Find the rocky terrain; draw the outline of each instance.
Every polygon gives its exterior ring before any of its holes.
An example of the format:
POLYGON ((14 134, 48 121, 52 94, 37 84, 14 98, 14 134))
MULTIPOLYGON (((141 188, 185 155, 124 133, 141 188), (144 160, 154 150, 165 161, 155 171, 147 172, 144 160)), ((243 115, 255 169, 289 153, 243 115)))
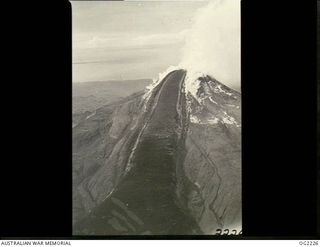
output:
MULTIPOLYGON (((147 92, 142 91, 87 112, 79 113, 78 122, 73 127, 73 211, 74 233, 87 235, 124 234, 215 234, 218 229, 241 229, 241 94, 225 86, 213 78, 202 74, 193 79, 188 74, 177 89, 171 88, 164 90, 167 81, 161 77, 147 92), (152 137, 144 133, 160 133, 163 126, 172 130, 163 134, 164 139, 158 139, 144 146, 142 140, 153 140, 160 137, 152 137), (154 195, 165 189, 170 192, 167 199, 153 198, 143 187, 151 187, 154 195), (165 224, 156 226, 157 219, 154 215, 173 218, 165 224), (176 110, 170 116, 169 97, 176 103, 176 110), (167 144, 160 145, 155 149, 162 140, 169 144, 169 149, 161 150, 167 144), (138 198, 145 198, 144 204, 134 205, 138 198), (150 165, 140 165, 147 161, 153 168, 149 170, 145 168, 150 165), (150 185, 146 182, 141 188, 141 181, 153 181, 150 185), (157 126, 152 132, 148 126, 157 126), (155 157, 149 157, 150 153, 160 155, 155 157), (162 212, 160 205, 168 209, 162 212), (172 165, 160 167, 167 162, 172 165), (168 211, 175 212, 169 217, 168 211), (133 199, 127 204, 131 194, 133 199), (128 195, 123 191, 131 191, 128 195), (158 113, 152 116, 153 111, 158 113), (165 162, 160 161, 165 157, 165 162)), ((170 85, 176 85, 181 75, 170 79, 170 85)))
POLYGON ((73 120, 73 125, 77 124, 80 120, 81 122, 84 118, 88 116, 98 108, 110 103, 117 101, 126 97, 136 92, 143 90, 147 85, 151 83, 151 79, 140 79, 140 80, 104 81, 95 81, 76 83, 72 83, 72 96, 73 102, 72 106, 73 120))
POLYGON ((206 76, 199 78, 200 86, 197 92, 197 98, 191 96, 190 105, 190 120, 186 142, 187 154, 185 158, 184 165, 187 175, 196 186, 193 196, 190 200, 190 206, 202 229, 207 233, 211 233, 224 228, 241 230, 241 94, 225 86, 212 78, 206 76))

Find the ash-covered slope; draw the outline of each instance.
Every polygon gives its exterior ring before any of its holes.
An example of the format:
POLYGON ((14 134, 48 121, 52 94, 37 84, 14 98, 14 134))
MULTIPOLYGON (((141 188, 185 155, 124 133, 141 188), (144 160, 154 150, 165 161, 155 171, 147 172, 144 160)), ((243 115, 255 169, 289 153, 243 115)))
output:
POLYGON ((182 70, 170 73, 153 84, 147 93, 138 93, 116 103, 99 108, 84 118, 73 130, 73 190, 74 234, 102 235, 115 234, 215 234, 217 229, 230 228, 241 229, 241 165, 241 155, 240 107, 241 95, 207 76, 199 76, 190 88, 190 77, 185 78, 182 70))
MULTIPOLYGON (((202 75, 196 79, 196 82, 192 81, 193 85, 187 96, 189 112, 189 120, 188 132, 185 144, 187 151, 184 163, 184 167, 188 177, 196 186, 191 198, 190 199, 190 207, 202 230, 207 233, 215 233, 217 229, 223 229, 227 228, 231 230, 235 229, 238 233, 241 228, 241 94, 238 92, 229 88, 210 77, 202 75)), ((189 82, 190 78, 187 78, 186 85, 190 88, 189 82)))

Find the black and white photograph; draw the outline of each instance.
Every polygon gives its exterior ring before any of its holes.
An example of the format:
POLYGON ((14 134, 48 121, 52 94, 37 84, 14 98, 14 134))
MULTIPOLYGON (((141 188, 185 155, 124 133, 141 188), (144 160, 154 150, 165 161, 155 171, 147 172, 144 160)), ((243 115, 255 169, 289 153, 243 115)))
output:
POLYGON ((182 1, 151 1, 72 1, 72 146, 73 174, 73 234, 90 236, 131 235, 242 235, 241 174, 241 127, 240 0, 182 1))
POLYGON ((320 17, 320 0, 297 1, 213 0, 64 0, 60 1, 30 1, 12 2, 12 7, 4 7, 2 38, 4 42, 2 54, 2 132, 0 246, 38 246, 111 247, 115 246, 146 247, 154 246, 215 247, 270 247, 319 246, 320 228, 320 17))

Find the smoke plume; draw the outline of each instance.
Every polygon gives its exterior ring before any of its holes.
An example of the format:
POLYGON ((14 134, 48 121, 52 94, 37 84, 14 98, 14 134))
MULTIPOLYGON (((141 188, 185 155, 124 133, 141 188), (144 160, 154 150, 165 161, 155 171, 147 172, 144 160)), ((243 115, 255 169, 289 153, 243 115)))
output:
POLYGON ((186 69, 190 74, 195 73, 201 73, 208 74, 229 87, 239 90, 240 86, 240 0, 211 0, 208 5, 198 10, 195 15, 193 22, 194 24, 186 36, 186 43, 182 50, 182 60, 179 66, 186 69))

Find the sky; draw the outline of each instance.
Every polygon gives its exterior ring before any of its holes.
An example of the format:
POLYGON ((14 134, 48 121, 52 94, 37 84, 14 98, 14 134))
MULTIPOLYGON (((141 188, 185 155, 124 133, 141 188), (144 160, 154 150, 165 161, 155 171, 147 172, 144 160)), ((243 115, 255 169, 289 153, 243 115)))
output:
POLYGON ((151 78, 156 76, 170 65, 178 64, 181 56, 181 49, 184 44, 185 34, 192 24, 192 17, 197 9, 205 5, 206 1, 170 2, 149 1, 147 2, 134 1, 126 2, 104 1, 87 2, 83 1, 72 2, 73 42, 73 82, 92 81, 97 81, 115 79, 128 79, 151 78))
MULTIPOLYGON (((144 1, 132 0, 130 1, 72 1, 73 49, 73 82, 99 81, 146 78, 156 78, 160 72, 165 71, 169 66, 181 64, 185 60, 190 66, 190 61, 202 61, 202 63, 192 64, 192 67, 202 69, 215 78, 215 74, 232 84, 240 84, 240 74, 234 73, 240 65, 236 63, 230 69, 227 65, 241 59, 234 55, 241 46, 233 42, 239 33, 232 29, 238 17, 235 12, 240 12, 238 5, 233 4, 236 0, 186 1, 160 1, 150 0, 144 1), (220 7, 220 15, 213 2, 221 2, 234 2, 220 7), (236 35, 230 36, 230 31, 236 35), (236 49, 230 49, 231 45, 236 49)), ((240 24, 236 23, 236 29, 240 29, 240 24)))

